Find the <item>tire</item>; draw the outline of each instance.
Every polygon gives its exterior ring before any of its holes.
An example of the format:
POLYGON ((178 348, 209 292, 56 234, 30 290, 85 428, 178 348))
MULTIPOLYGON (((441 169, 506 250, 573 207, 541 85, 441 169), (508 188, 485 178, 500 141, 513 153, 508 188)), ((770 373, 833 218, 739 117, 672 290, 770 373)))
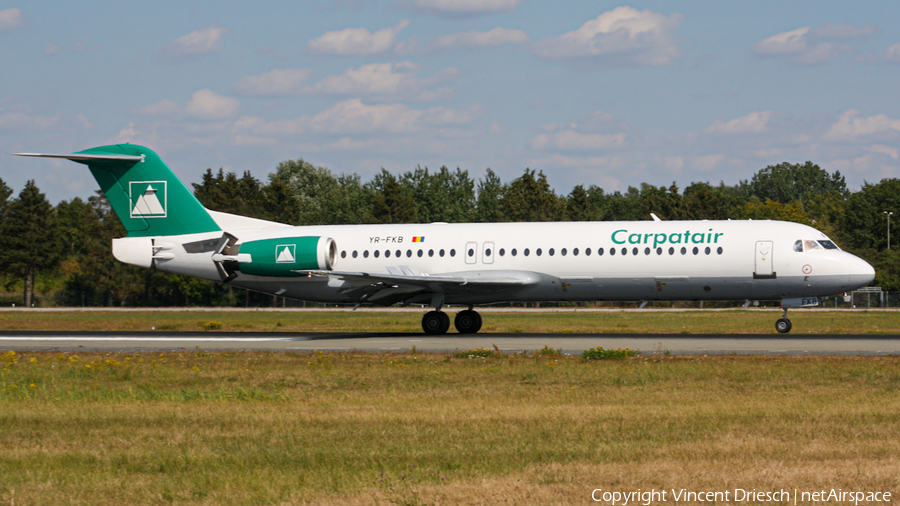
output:
POLYGON ((464 310, 457 313, 454 322, 454 326, 460 334, 472 334, 476 333, 480 330, 482 323, 481 316, 476 311, 470 310, 464 310))
POLYGON ((792 327, 791 321, 785 318, 782 318, 776 321, 775 328, 780 333, 789 333, 792 327))
POLYGON ((440 335, 446 333, 450 326, 449 318, 445 313, 437 311, 430 311, 423 316, 422 321, 422 327, 425 333, 429 335, 440 335))

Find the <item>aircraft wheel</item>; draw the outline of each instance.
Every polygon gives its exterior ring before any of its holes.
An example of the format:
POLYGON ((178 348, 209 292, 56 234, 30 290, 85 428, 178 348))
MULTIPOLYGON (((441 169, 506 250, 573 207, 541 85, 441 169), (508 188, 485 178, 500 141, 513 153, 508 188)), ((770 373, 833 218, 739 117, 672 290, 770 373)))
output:
POLYGON ((775 325, 776 329, 779 333, 787 333, 791 331, 792 325, 790 320, 786 318, 782 318, 777 321, 775 325))
POLYGON ((439 335, 444 334, 449 330, 450 324, 449 316, 445 313, 438 311, 430 311, 423 316, 422 321, 422 326, 425 333, 431 335, 439 335))
POLYGON ((457 330, 460 334, 473 334, 478 332, 482 325, 482 319, 479 313, 473 310, 463 310, 456 314, 454 323, 457 330))

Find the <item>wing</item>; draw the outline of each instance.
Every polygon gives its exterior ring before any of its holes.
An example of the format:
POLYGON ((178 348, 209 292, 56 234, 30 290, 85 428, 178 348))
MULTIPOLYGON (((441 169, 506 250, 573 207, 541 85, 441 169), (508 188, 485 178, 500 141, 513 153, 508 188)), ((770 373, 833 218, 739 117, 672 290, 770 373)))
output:
POLYGON ((469 271, 436 275, 423 274, 403 265, 398 268, 390 268, 388 274, 359 272, 327 271, 300 271, 312 277, 324 277, 340 282, 342 294, 355 302, 388 305, 396 303, 429 303, 436 295, 450 301, 468 300, 479 301, 483 300, 498 301, 505 295, 539 283, 541 279, 537 272, 501 270, 493 271, 469 271))

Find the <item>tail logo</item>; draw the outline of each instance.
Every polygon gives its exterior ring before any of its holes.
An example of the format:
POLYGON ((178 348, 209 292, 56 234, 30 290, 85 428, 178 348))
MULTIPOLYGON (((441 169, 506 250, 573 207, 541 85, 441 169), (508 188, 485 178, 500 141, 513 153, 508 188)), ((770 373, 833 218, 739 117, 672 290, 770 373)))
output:
POLYGON ((287 245, 276 245, 276 263, 295 263, 295 251, 296 245, 292 244, 287 245))
POLYGON ((129 184, 129 193, 131 205, 130 217, 134 218, 163 218, 167 217, 167 181, 131 181, 129 184))

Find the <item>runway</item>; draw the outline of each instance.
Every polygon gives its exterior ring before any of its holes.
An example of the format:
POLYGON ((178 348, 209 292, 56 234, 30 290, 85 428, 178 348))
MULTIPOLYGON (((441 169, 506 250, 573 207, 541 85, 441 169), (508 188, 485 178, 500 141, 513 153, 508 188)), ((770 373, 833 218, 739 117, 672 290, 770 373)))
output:
POLYGON ((545 346, 561 349, 564 354, 581 354, 583 350, 597 346, 635 349, 644 354, 701 355, 739 354, 744 355, 847 355, 870 356, 900 354, 900 335, 848 335, 844 334, 810 335, 797 334, 786 336, 774 334, 754 335, 720 334, 698 335, 664 334, 480 334, 468 336, 453 334, 435 337, 417 333, 236 333, 214 332, 76 332, 0 331, 0 350, 29 351, 57 351, 68 352, 91 351, 126 352, 199 350, 210 351, 270 351, 293 352, 324 351, 405 352, 414 347, 420 352, 444 353, 481 347, 496 348, 508 353, 537 350, 545 346))

